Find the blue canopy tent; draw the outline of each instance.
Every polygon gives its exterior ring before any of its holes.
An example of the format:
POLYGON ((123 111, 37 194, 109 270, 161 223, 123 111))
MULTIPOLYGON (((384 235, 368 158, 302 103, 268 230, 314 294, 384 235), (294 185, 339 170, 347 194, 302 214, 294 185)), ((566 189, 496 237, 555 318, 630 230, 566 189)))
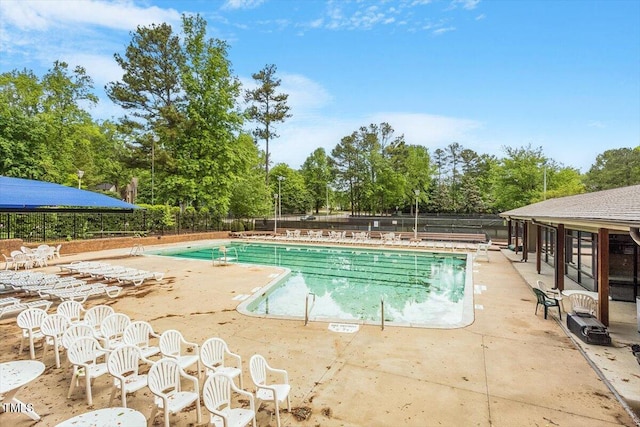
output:
POLYGON ((49 212, 58 210, 67 212, 78 211, 116 212, 131 211, 140 207, 102 194, 47 182, 0 176, 0 212, 49 212))

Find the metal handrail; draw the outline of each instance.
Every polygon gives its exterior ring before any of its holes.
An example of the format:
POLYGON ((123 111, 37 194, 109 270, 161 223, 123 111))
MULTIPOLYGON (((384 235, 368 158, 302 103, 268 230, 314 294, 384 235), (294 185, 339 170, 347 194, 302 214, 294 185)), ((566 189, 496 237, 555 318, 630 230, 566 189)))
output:
POLYGON ((308 323, 309 319, 309 313, 315 303, 316 294, 311 292, 310 292, 306 295, 305 302, 305 319, 304 323, 305 327, 308 323), (309 306, 309 296, 313 296, 313 300, 312 305, 310 310, 309 306))

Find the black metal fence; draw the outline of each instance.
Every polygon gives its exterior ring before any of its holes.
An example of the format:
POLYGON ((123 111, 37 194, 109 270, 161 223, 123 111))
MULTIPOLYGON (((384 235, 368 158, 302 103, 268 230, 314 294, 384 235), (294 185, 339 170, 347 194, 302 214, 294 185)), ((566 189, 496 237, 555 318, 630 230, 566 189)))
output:
POLYGON ((18 238, 28 242, 38 242, 101 238, 134 235, 155 235, 191 233, 228 230, 233 231, 245 231, 253 222, 234 219, 224 219, 208 213, 194 212, 182 212, 171 209, 144 209, 126 213, 100 212, 56 212, 10 213, 4 212, 0 213, 0 239, 9 239, 18 238))
MULTIPOLYGON (((277 228, 304 229, 325 229, 364 231, 376 231, 402 233, 412 233, 416 223, 416 218, 407 215, 393 216, 326 216, 320 215, 311 220, 303 220, 298 216, 284 216, 276 222, 277 228)), ((507 227, 502 218, 496 215, 418 215, 417 222, 419 232, 450 233, 479 233, 484 234, 490 239, 507 239, 507 227)), ((273 219, 256 221, 255 229, 269 231, 274 229, 274 223, 273 219)))

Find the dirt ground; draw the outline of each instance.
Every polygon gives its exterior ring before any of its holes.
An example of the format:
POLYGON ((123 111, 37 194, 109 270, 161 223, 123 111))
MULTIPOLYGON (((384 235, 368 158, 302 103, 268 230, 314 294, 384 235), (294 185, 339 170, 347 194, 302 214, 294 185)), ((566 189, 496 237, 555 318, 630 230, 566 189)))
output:
MULTIPOLYGON (((264 319, 242 315, 235 310, 240 301, 232 298, 271 283, 274 274, 283 274, 279 268, 232 265, 214 268, 211 263, 152 256, 130 257, 125 249, 65 256, 58 263, 81 259, 102 259, 111 263, 167 273, 161 282, 150 281, 139 287, 128 286, 117 299, 90 299, 85 307, 106 304, 136 320, 148 320, 157 332, 177 328, 188 340, 202 344, 206 339, 216 336, 223 338, 232 351, 242 356, 245 389, 254 390, 248 372, 249 357, 257 353, 264 355, 271 365, 288 370, 293 413, 281 412, 282 425, 298 426, 634 426, 635 422, 555 321, 534 315, 535 299, 528 285, 500 252, 490 252, 490 262, 474 262, 475 322, 468 327, 457 329, 434 329, 363 325, 354 333, 329 332, 327 323, 264 319)), ((65 355, 62 369, 56 369, 53 354, 49 351, 44 374, 20 390, 16 398, 32 404, 43 419, 36 424, 22 414, 0 413, 0 426, 51 426, 80 413, 107 407, 112 384, 108 376, 97 378, 93 385, 93 407, 87 407, 83 387, 77 388, 70 399, 66 398, 71 376, 65 355)), ((28 358, 28 351, 18 355, 19 331, 13 318, 0 320, 0 362, 28 358)), ((127 397, 128 406, 150 417, 153 400, 150 391, 144 389, 127 397)), ((257 417, 257 426, 276 426, 271 405, 262 405, 257 417)), ((197 422, 194 408, 171 417, 174 426, 190 426, 197 422)), ((203 425, 208 422, 207 412, 203 406, 203 425)), ((43 271, 60 272, 56 266, 50 266, 43 271)), ((35 356, 41 359, 42 351, 39 347, 35 356)))

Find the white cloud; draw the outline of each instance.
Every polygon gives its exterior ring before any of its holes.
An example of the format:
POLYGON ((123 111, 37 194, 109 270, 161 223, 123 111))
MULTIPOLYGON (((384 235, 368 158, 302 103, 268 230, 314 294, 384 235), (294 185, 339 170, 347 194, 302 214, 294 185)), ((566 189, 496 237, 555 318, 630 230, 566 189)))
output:
POLYGON ((9 24, 23 31, 33 30, 38 31, 44 31, 53 27, 78 25, 95 25, 107 28, 125 30, 135 29, 139 25, 149 25, 153 23, 172 22, 179 22, 180 13, 174 9, 163 9, 155 6, 149 7, 140 7, 128 0, 109 2, 97 0, 34 1, 30 0, 22 1, 4 1, 0 3, 0 7, 5 25, 9 24))
POLYGON ((261 5, 265 0, 227 0, 223 6, 223 9, 250 9, 255 8, 261 5))
POLYGON ((605 124, 600 121, 596 120, 594 121, 592 121, 587 124, 588 127, 601 129, 606 127, 605 124))
POLYGON ((102 87, 109 82, 122 80, 123 71, 112 56, 88 54, 71 54, 66 60, 72 69, 77 65, 84 67, 87 71, 87 75, 91 76, 94 81, 94 86, 98 87, 102 87))
POLYGON ((432 31, 432 34, 437 35, 441 35, 451 31, 455 31, 457 29, 454 27, 449 26, 451 27, 446 27, 435 29, 436 30, 432 31))
POLYGON ((339 118, 327 116, 315 115, 312 120, 298 122, 291 120, 276 126, 280 137, 270 143, 270 150, 274 164, 283 162, 294 168, 299 168, 307 157, 316 149, 322 147, 329 154, 342 138, 349 135, 363 126, 385 122, 389 123, 394 130, 396 136, 404 135, 406 142, 413 145, 421 145, 427 147, 431 153, 437 148, 444 148, 456 140, 466 147, 481 153, 486 152, 480 143, 473 144, 474 137, 473 132, 483 127, 482 123, 474 120, 418 113, 388 112, 380 112, 365 117, 355 118, 339 118))
POLYGON ((455 7, 458 5, 462 5, 463 8, 467 10, 471 10, 475 9, 480 2, 480 0, 455 0, 452 2, 452 6, 455 7))
POLYGON ((486 16, 485 14, 481 14, 479 15, 474 19, 477 21, 483 20, 487 17, 486 16))

